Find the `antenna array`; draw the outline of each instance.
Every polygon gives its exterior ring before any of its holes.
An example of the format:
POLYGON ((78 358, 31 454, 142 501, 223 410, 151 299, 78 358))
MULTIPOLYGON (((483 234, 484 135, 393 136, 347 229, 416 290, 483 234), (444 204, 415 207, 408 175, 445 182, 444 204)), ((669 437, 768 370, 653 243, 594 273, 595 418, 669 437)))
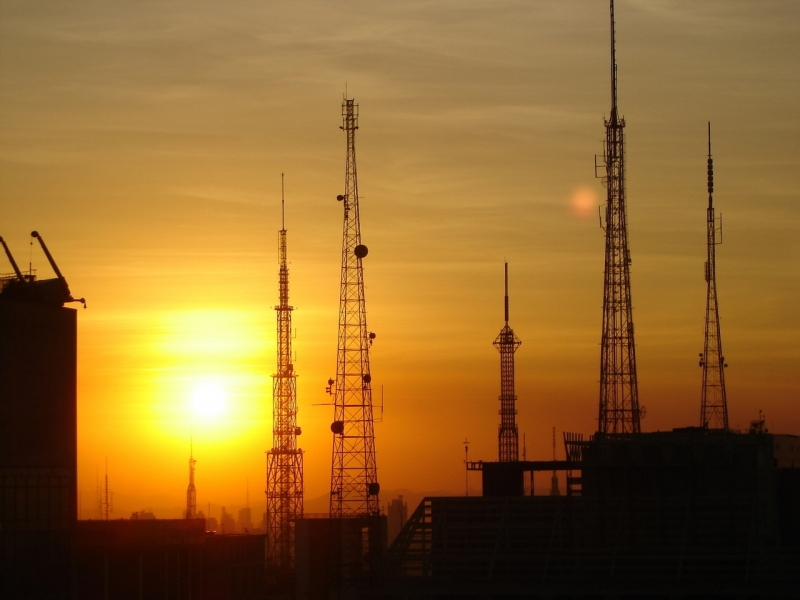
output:
POLYGON ((713 161, 711 151, 711 128, 709 122, 708 129, 707 187, 708 191, 707 224, 707 260, 705 264, 705 279, 707 283, 707 298, 705 320, 704 352, 700 354, 700 365, 703 369, 701 403, 701 426, 717 429, 728 430, 728 419, 724 369, 727 365, 722 354, 722 347, 716 286, 715 247, 722 242, 722 220, 717 228, 713 204, 713 161))
POLYGON ((296 441, 302 430, 297 425, 296 375, 292 360, 292 316, 293 307, 289 305, 289 278, 285 221, 284 183, 282 174, 281 214, 282 218, 282 228, 279 232, 279 303, 275 308, 277 315, 277 371, 273 376, 273 447, 268 453, 266 498, 267 502, 267 562, 276 569, 285 571, 291 569, 294 563, 295 536, 294 531, 295 521, 303 516, 303 454, 296 441))
POLYGON ((499 413, 501 418, 498 434, 499 462, 511 462, 519 460, 518 430, 516 420, 515 370, 514 355, 521 342, 509 325, 508 267, 507 261, 505 267, 505 294, 504 298, 505 324, 492 344, 500 351, 501 380, 500 409, 499 413))
POLYGON ((630 254, 628 243, 625 190, 624 139, 625 120, 618 115, 617 100, 617 70, 615 49, 614 1, 610 1, 611 28, 611 114, 605 122, 606 134, 604 153, 605 173, 603 181, 607 189, 607 201, 605 209, 605 257, 603 313, 598 431, 605 433, 635 433, 640 431, 640 418, 630 283, 630 254))
POLYGON ((336 197, 343 203, 344 212, 336 380, 329 380, 328 392, 334 395, 334 420, 331 426, 333 437, 330 501, 330 517, 335 518, 374 515, 380 512, 375 443, 369 350, 375 337, 367 328, 362 260, 367 256, 368 250, 361 240, 355 144, 355 133, 358 128, 358 106, 353 99, 345 98, 342 105, 343 124, 341 128, 346 134, 346 161, 344 193, 336 197))

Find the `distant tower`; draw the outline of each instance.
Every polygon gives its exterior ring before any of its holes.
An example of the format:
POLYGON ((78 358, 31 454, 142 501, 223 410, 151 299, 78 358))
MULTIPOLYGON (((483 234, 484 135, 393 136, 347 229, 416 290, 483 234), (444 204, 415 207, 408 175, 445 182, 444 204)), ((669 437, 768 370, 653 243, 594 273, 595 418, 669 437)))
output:
POLYGON ((189 479, 187 490, 186 519, 195 519, 197 514, 196 505, 196 490, 194 480, 196 460, 193 457, 193 443, 190 439, 189 479))
POLYGON ((722 354, 722 347, 716 285, 715 258, 715 245, 722 243, 722 222, 717 229, 713 205, 713 161, 711 151, 711 127, 708 123, 708 157, 707 161, 708 177, 707 240, 707 261, 705 265, 705 277, 707 284, 707 302, 706 306, 704 352, 700 356, 700 365, 703 369, 700 425, 713 429, 728 430, 728 419, 724 369, 727 365, 722 354), (717 232, 719 232, 719 241, 717 241, 717 232))
POLYGON ((101 520, 109 520, 110 515, 113 511, 113 492, 111 492, 109 488, 108 467, 108 462, 106 456, 103 493, 100 506, 101 520))
POLYGON ((617 100, 617 71, 615 49, 614 1, 610 1, 611 28, 611 114, 605 122, 606 136, 604 152, 605 172, 603 179, 607 189, 607 202, 605 210, 605 261, 599 409, 598 431, 605 433, 631 433, 640 432, 640 418, 630 284, 630 255, 628 243, 625 193, 624 134, 625 120, 618 115, 617 100))
MULTIPOLYGON (((560 492, 558 480, 557 471, 554 469, 552 473, 551 482, 551 487, 550 496, 559 496, 560 492)), ((553 462, 556 463, 556 434, 555 427, 553 427, 552 432, 552 448, 553 462)))
POLYGON ((296 442, 301 430, 297 425, 296 375, 292 361, 292 329, 291 316, 293 307, 289 305, 289 275, 287 261, 284 188, 282 174, 282 228, 279 232, 279 304, 274 308, 277 312, 277 371, 273 378, 273 447, 268 453, 267 480, 267 559, 270 565, 281 570, 291 569, 294 563, 294 521, 303 516, 303 455, 296 442))
POLYGON ((367 328, 362 261, 369 251, 361 242, 355 144, 355 133, 358 128, 358 106, 353 99, 345 99, 342 105, 343 125, 341 129, 345 132, 347 148, 344 193, 336 198, 343 203, 344 215, 341 273, 337 363, 336 380, 329 380, 328 392, 334 394, 334 420, 331 426, 333 434, 332 465, 330 500, 330 516, 335 518, 378 514, 380 509, 375 445, 369 349, 375 337, 367 328))
POLYGON ((499 413, 501 417, 498 435, 499 457, 499 462, 513 462, 519 460, 518 430, 516 423, 515 369, 514 360, 514 355, 521 343, 509 325, 508 267, 507 261, 505 267, 505 294, 504 298, 505 318, 505 324, 493 344, 500 353, 500 368, 501 380, 500 409, 499 413))

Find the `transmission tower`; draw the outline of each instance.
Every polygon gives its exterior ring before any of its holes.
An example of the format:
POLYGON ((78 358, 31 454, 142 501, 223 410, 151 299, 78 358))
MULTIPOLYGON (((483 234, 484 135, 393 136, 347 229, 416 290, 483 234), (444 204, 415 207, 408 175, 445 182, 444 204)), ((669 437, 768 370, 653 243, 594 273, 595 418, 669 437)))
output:
POLYGON ((194 480, 196 460, 193 457, 193 442, 190 441, 189 477, 189 483, 187 489, 186 519, 192 519, 196 518, 197 511, 196 508, 196 490, 194 480))
POLYGON ((599 411, 598 431, 605 433, 631 433, 640 431, 640 418, 630 284, 630 255, 628 244, 625 192, 624 143, 625 120, 618 115, 617 98, 617 71, 615 47, 614 1, 610 0, 611 32, 611 114, 605 122, 606 136, 604 151, 605 174, 602 179, 607 189, 607 201, 605 209, 605 256, 599 411))
POLYGON ((273 445, 268 454, 266 498, 267 502, 267 560, 275 569, 286 570, 291 569, 294 563, 294 533, 295 521, 303 516, 303 453, 296 443, 301 430, 297 425, 296 375, 292 360, 292 325, 291 318, 293 307, 289 305, 289 273, 287 263, 284 187, 282 173, 282 227, 279 233, 279 303, 275 308, 277 315, 277 370, 273 377, 273 445))
POLYGON ((358 106, 353 99, 345 99, 342 105, 343 124, 340 128, 345 132, 347 147, 344 194, 336 196, 343 204, 344 213, 336 380, 329 379, 328 392, 334 394, 334 420, 331 426, 333 437, 330 512, 332 518, 379 514, 379 486, 377 476, 369 350, 375 335, 367 330, 362 261, 369 251, 361 242, 355 146, 355 133, 358 128, 358 106))
POLYGON ((713 205, 713 161, 711 151, 711 127, 708 123, 708 155, 707 164, 708 184, 707 233, 707 261, 705 265, 705 277, 707 284, 707 300, 705 318, 705 329, 704 352, 700 354, 700 365, 703 370, 703 379, 701 403, 701 426, 716 429, 728 430, 728 418, 724 370, 727 366, 722 351, 722 347, 716 285, 715 246, 722 243, 722 225, 721 218, 717 228, 713 205))
POLYGON ((515 374, 514 355, 521 342, 509 325, 508 267, 507 261, 505 267, 505 294, 504 298, 505 324, 493 343, 500 353, 501 392, 499 399, 500 403, 500 409, 499 413, 501 417, 498 435, 499 457, 499 462, 511 462, 519 460, 518 430, 516 423, 516 415, 515 374))

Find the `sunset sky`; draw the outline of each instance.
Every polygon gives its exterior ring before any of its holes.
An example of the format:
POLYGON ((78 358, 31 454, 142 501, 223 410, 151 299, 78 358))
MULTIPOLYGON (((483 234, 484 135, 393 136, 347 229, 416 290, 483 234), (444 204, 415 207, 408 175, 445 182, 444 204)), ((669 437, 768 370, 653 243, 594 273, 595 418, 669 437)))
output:
MULTIPOLYGON (((605 191, 593 174, 609 109, 608 2, 603 0, 275 1, 0 1, 0 230, 21 265, 31 261, 40 278, 52 275, 40 249, 29 245, 31 229, 41 232, 76 296, 88 299, 79 319, 79 479, 83 518, 92 517, 95 486, 107 456, 117 518, 151 506, 160 517, 176 516, 185 502, 189 437, 194 436, 199 508, 243 505, 249 480, 250 502, 259 520, 264 505, 265 451, 271 447, 271 375, 274 371, 281 171, 286 174, 286 205, 299 403, 307 500, 324 496, 329 488, 332 408, 324 387, 335 366, 339 271, 345 139, 339 128, 344 90, 361 105, 357 149, 369 329, 378 333, 371 356, 375 396, 385 393, 384 419, 376 427, 379 477, 383 490, 464 493, 463 440, 469 438, 471 459, 496 459, 500 357, 491 343, 503 325, 503 260, 509 260, 512 326, 523 343, 517 354, 518 428, 526 434, 528 458, 549 458, 552 429, 592 433, 597 415, 604 237, 597 218, 605 191)), ((724 243, 717 249, 717 274, 731 426, 744 429, 763 409, 769 430, 800 434, 800 4, 791 0, 618 0, 619 107, 627 122, 627 193, 640 398, 646 431, 698 424, 705 296, 706 121, 712 121, 717 211, 724 215, 724 243)))

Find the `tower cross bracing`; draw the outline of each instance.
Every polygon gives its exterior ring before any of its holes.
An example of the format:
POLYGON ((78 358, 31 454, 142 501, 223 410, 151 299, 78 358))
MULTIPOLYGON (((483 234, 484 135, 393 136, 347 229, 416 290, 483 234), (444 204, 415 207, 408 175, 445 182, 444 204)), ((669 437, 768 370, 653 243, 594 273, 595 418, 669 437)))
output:
POLYGON ((611 30, 611 113, 605 122, 606 136, 604 151, 605 174, 603 180, 607 189, 607 202, 605 208, 605 259, 598 429, 602 433, 634 433, 640 431, 640 417, 630 282, 630 254, 628 242, 625 187, 624 132, 625 120, 618 115, 617 97, 617 71, 615 47, 614 1, 610 0, 611 30))
POLYGON ((283 185, 282 174, 282 228, 279 232, 279 303, 275 308, 277 315, 277 368, 273 378, 273 445, 268 454, 266 499, 267 503, 267 561, 273 567, 282 570, 291 569, 294 563, 295 538, 294 533, 295 521, 303 516, 303 453, 296 443, 301 431, 297 424, 296 376, 292 358, 292 307, 289 303, 289 272, 288 268, 283 185))
POLYGON ((358 128, 358 106, 353 99, 345 98, 342 105, 343 124, 341 128, 346 134, 345 192, 336 198, 342 202, 344 216, 341 267, 337 362, 335 381, 331 379, 329 391, 334 395, 334 420, 331 426, 333 437, 330 501, 330 516, 336 518, 378 514, 380 509, 377 473, 369 349, 375 336, 367 328, 362 260, 368 252, 361 239, 355 143, 355 134, 358 128))
POLYGON ((505 324, 498 335, 493 344, 500 353, 501 388, 499 413, 501 418, 498 434, 498 453, 500 462, 510 462, 519 460, 519 443, 516 419, 515 371, 514 356, 521 342, 509 325, 508 265, 506 261, 505 266, 505 294, 504 298, 505 324))
POLYGON ((700 425, 713 429, 728 429, 727 403, 724 370, 726 366, 722 348, 716 281, 715 253, 717 245, 721 243, 722 225, 717 228, 713 203, 713 160, 711 152, 711 127, 708 123, 708 143, 707 176, 708 201, 706 225, 707 239, 707 260, 705 264, 705 278, 707 285, 707 298, 705 316, 704 352, 699 356, 702 370, 701 419, 700 425))

